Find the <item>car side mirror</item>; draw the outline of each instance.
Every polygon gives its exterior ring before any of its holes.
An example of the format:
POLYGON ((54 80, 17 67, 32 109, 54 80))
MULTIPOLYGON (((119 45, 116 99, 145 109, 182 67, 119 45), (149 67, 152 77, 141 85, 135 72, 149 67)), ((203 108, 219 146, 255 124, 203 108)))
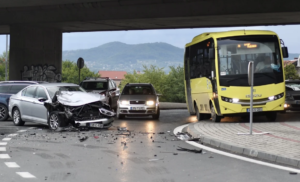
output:
POLYGON ((47 99, 42 97, 37 99, 39 100, 37 101, 42 102, 46 102, 44 101, 49 100, 47 99))

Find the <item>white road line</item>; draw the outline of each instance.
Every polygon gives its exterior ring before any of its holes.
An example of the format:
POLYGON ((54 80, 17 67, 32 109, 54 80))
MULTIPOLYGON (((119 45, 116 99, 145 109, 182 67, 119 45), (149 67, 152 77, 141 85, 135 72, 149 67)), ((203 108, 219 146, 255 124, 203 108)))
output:
POLYGON ((0 151, 6 151, 6 147, 0 147, 0 151))
POLYGON ((10 141, 12 139, 10 138, 3 138, 2 141, 10 141))
POLYGON ((7 154, 0 154, 0 159, 10 159, 10 156, 7 154))
POLYGON ((9 134, 8 137, 13 137, 19 135, 16 133, 14 134, 9 134))
POLYGON ((17 174, 24 178, 36 178, 36 177, 28 172, 16 172, 17 174))
MULTIPOLYGON (((249 162, 253 163, 270 167, 274 168, 288 171, 293 172, 300 173, 300 170, 298 169, 282 166, 270 163, 264 162, 257 160, 241 156, 233 154, 219 150, 205 146, 195 142, 191 141, 186 141, 186 143, 187 143, 194 146, 205 150, 208 151, 222 155, 233 158, 249 162)), ((188 124, 177 127, 177 128, 174 129, 173 133, 176 135, 178 132, 182 132, 182 129, 186 127, 188 124)))
POLYGON ((26 130, 18 130, 20 131, 16 131, 19 132, 26 132, 26 130))
POLYGON ((17 163, 13 162, 5 162, 5 165, 10 168, 19 168, 20 167, 17 163))
POLYGON ((6 145, 7 145, 7 142, 0 142, 0 146, 3 145, 1 146, 6 145))

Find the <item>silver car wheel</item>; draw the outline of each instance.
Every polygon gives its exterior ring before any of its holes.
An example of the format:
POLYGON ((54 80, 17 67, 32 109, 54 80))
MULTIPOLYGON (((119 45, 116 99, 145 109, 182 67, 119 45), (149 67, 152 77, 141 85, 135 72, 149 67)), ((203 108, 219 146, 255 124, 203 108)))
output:
POLYGON ((15 124, 19 124, 20 120, 20 113, 18 109, 15 109, 13 113, 13 120, 15 124))
POLYGON ((50 117, 49 121, 50 127, 52 130, 56 130, 58 127, 58 120, 59 120, 57 115, 55 114, 51 114, 50 117))
POLYGON ((0 120, 4 118, 5 117, 7 113, 6 114, 6 109, 4 107, 6 106, 0 106, 0 120))

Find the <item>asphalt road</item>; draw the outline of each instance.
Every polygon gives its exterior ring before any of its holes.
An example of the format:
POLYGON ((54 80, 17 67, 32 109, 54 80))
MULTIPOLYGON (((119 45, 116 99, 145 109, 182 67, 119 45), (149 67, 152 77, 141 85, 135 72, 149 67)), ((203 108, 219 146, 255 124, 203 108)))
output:
MULTIPOLYGON (((153 120, 150 118, 127 118, 123 120, 116 120, 113 127, 108 130, 70 131, 60 132, 50 132, 45 126, 32 123, 27 123, 22 127, 15 127, 11 121, 0 122, 0 143, 9 134, 18 133, 18 135, 13 137, 5 146, 7 151, 0 153, 10 155, 10 159, 0 159, 0 182, 38 181, 94 182, 98 181, 149 182, 162 182, 207 181, 211 182, 228 181, 232 182, 237 181, 249 182, 256 181, 265 181, 269 182, 280 181, 299 181, 300 175, 293 175, 286 171, 281 170, 250 163, 208 152, 203 154, 178 151, 176 150, 178 146, 192 149, 196 149, 182 141, 178 141, 173 134, 173 130, 178 126, 189 123, 195 122, 195 117, 188 114, 187 110, 162 110, 160 120, 153 120), (18 168, 9 168, 4 162, 14 162, 21 167, 18 168), (117 127, 125 127, 130 131, 130 136, 124 135, 129 133, 124 131, 118 131, 117 127), (33 177, 28 179, 18 174, 26 174, 33 177), (79 141, 86 136, 89 137, 84 141, 79 141)), ((287 114, 280 115, 281 121, 284 118, 291 119, 299 116, 287 114)))

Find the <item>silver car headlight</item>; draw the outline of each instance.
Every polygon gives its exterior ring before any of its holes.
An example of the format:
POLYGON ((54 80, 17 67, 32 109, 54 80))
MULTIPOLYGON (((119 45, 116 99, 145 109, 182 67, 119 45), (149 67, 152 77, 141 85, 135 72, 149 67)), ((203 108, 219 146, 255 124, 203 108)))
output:
POLYGON ((147 100, 146 105, 150 106, 154 105, 154 101, 148 101, 147 100))
POLYGON ((120 102, 122 103, 120 104, 125 105, 129 105, 129 101, 124 100, 120 102))

